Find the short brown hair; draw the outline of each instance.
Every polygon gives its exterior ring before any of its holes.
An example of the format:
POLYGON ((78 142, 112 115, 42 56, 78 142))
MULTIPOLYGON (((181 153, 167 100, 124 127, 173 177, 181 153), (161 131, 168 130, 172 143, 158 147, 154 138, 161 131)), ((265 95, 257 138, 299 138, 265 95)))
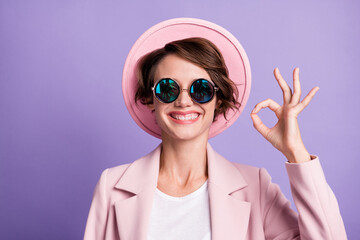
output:
POLYGON ((145 105, 153 103, 153 94, 151 89, 154 83, 154 78, 157 67, 160 61, 166 56, 170 54, 174 54, 199 66, 205 69, 211 78, 211 79, 220 90, 216 92, 217 100, 221 101, 219 106, 215 108, 214 119, 222 113, 226 119, 226 110, 233 109, 239 109, 240 103, 237 101, 239 93, 237 88, 234 83, 229 77, 227 68, 222 54, 214 44, 208 40, 203 38, 187 38, 180 40, 174 41, 167 44, 162 48, 152 51, 141 58, 138 63, 137 75, 138 79, 138 88, 135 97, 135 102, 139 101, 145 105))

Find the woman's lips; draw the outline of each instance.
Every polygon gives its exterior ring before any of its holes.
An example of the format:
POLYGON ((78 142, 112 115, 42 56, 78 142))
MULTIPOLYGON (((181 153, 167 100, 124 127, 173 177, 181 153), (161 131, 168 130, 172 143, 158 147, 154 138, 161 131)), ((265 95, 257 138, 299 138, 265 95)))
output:
POLYGON ((190 111, 186 112, 171 112, 167 115, 171 118, 170 119, 177 123, 182 124, 190 124, 195 122, 199 119, 200 113, 193 111, 190 111))

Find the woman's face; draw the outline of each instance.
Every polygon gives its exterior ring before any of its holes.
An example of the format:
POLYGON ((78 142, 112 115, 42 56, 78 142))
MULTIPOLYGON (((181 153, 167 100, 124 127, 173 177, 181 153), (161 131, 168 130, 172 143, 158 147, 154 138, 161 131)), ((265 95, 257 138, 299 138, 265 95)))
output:
MULTIPOLYGON (((154 104, 150 107, 155 110, 156 120, 162 131, 162 140, 166 138, 184 140, 190 140, 196 138, 203 138, 207 140, 210 127, 214 118, 214 112, 216 104, 216 95, 210 102, 203 104, 196 103, 192 100, 187 90, 182 90, 177 99, 171 103, 162 103, 154 96, 154 104)), ((201 78, 212 81, 206 70, 174 54, 171 54, 164 57, 158 65, 155 74, 155 82, 163 78, 170 78, 175 80, 179 85, 181 89, 188 89, 194 80, 201 78)))

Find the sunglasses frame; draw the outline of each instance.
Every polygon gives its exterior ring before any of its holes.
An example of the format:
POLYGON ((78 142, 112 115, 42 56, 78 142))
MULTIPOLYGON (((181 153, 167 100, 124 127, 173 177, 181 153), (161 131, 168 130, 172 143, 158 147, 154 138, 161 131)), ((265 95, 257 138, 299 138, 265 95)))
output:
POLYGON ((180 94, 183 90, 187 90, 187 91, 189 95, 192 100, 193 101, 199 104, 205 104, 211 101, 214 97, 219 89, 212 81, 202 78, 196 79, 191 83, 189 88, 186 88, 182 89, 177 81, 171 78, 161 78, 160 80, 156 81, 154 85, 151 89, 153 92, 153 94, 160 102, 169 104, 177 100, 180 94), (163 80, 171 80, 175 82, 179 88, 179 93, 173 101, 169 102, 165 102, 163 101, 156 95, 155 90, 156 87, 159 82, 163 80), (214 91, 213 91, 214 93, 211 98, 207 101, 202 103, 197 101, 194 99, 193 98, 190 93, 190 90, 193 84, 199 80, 204 80, 206 81, 213 87, 214 91))

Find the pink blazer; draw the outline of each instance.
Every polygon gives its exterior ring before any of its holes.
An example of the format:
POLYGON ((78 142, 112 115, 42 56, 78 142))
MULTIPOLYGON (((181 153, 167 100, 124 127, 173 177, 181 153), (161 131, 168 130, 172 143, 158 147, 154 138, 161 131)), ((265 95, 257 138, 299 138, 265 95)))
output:
MULTIPOLYGON (((208 161, 208 188, 210 203, 210 209, 212 240, 234 240, 289 239, 340 240, 347 239, 344 226, 335 196, 327 184, 319 160, 315 155, 311 162, 298 164, 286 163, 286 168, 290 181, 293 198, 299 213, 299 215, 290 208, 290 203, 284 196, 277 185, 271 182, 271 178, 266 170, 229 161, 214 151, 208 143, 207 151, 208 161)), ((96 187, 86 226, 84 240, 100 239, 146 240, 154 192, 157 185, 161 144, 154 151, 130 164, 126 164, 104 170, 96 187)))

